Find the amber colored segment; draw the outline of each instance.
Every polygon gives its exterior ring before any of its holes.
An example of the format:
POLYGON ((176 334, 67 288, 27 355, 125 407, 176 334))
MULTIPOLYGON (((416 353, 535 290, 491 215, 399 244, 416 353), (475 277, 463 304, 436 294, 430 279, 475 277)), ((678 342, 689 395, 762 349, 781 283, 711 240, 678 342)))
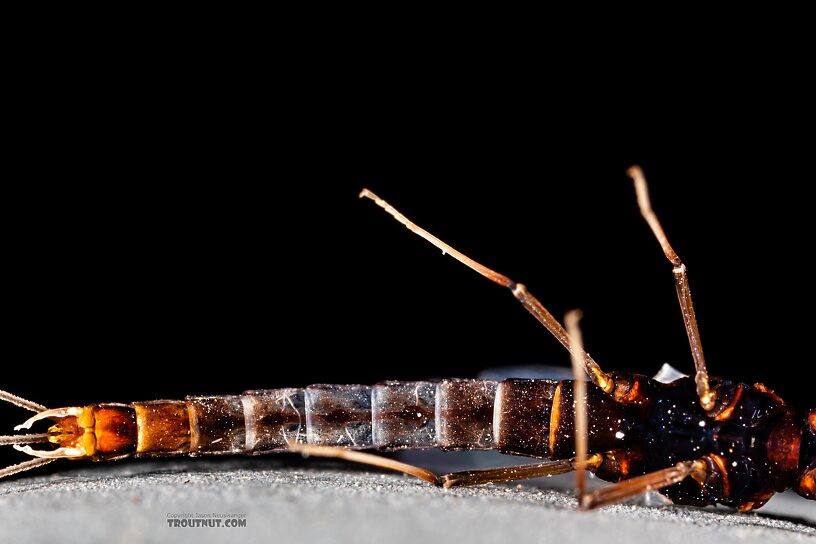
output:
POLYGON ((499 383, 496 394, 493 425, 497 448, 502 452, 541 457, 549 456, 549 435, 550 413, 557 382, 548 380, 510 379, 499 383))
POLYGON ((561 419, 561 408, 562 404, 561 399, 561 387, 560 384, 556 388, 551 408, 551 418, 549 428, 549 434, 548 438, 549 442, 550 457, 555 459, 554 450, 553 446, 558 442, 558 435, 559 428, 558 424, 561 419))
POLYGON ((710 481, 718 481, 721 497, 726 499, 730 497, 731 493, 730 479, 728 473, 727 462, 725 458, 716 454, 712 453, 707 455, 707 460, 711 461, 713 465, 709 464, 709 480, 707 482, 711 488, 710 481))
POLYGON ((796 485, 795 490, 798 494, 808 499, 816 500, 816 466, 807 470, 806 470, 796 485))
POLYGON ((739 406, 743 396, 744 388, 743 384, 736 384, 736 390, 732 387, 723 387, 721 384, 716 387, 716 401, 719 406, 715 406, 711 413, 716 421, 726 421, 732 419, 735 413, 735 409, 739 406))
POLYGON ((612 396, 617 402, 624 404, 640 404, 644 402, 648 379, 642 375, 620 372, 610 372, 611 379, 615 385, 612 396))
POLYGON ((187 397, 187 404, 190 417, 190 455, 211 455, 244 453, 246 445, 245 419, 242 400, 240 396, 211 396, 209 397, 187 397))
POLYGON ((599 467, 594 471, 596 475, 604 480, 612 482, 617 482, 644 473, 643 456, 639 451, 631 450, 622 450, 603 453, 602 462, 599 467))
POLYGON ((773 399, 776 403, 780 404, 785 404, 783 399, 778 396, 774 391, 769 388, 764 384, 760 383, 756 383, 752 388, 756 390, 766 394, 773 399))
POLYGON ((121 405, 98 405, 93 408, 93 414, 95 422, 94 431, 96 447, 96 454, 104 456, 135 452, 137 439, 137 427, 135 411, 131 406, 121 405))
POLYGON ((137 446, 137 453, 162 455, 173 454, 187 454, 190 450, 190 422, 186 403, 182 401, 153 401, 134 404, 138 431, 137 446))
POLYGON ((738 511, 742 513, 746 513, 759 508, 766 504, 774 494, 773 492, 767 492, 757 496, 748 501, 746 501, 738 505, 737 506, 738 511))
POLYGON ((84 432, 84 428, 80 425, 76 416, 69 416, 59 420, 48 429, 50 435, 49 441, 62 447, 75 448, 78 441, 84 432))

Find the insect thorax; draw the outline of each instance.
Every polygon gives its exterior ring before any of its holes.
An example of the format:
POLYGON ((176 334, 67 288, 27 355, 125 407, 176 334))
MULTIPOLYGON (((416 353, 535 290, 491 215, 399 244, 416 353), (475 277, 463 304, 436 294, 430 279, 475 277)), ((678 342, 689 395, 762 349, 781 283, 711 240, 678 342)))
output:
POLYGON ((789 488, 794 484, 798 470, 801 430, 793 411, 776 395, 760 384, 752 386, 730 381, 715 382, 717 405, 709 414, 700 407, 693 380, 686 378, 667 384, 653 383, 652 401, 647 411, 644 447, 646 471, 656 470, 687 459, 704 459, 708 465, 708 476, 704 483, 690 479, 666 489, 666 494, 677 503, 702 505, 718 503, 748 509, 757 507, 766 501, 776 492, 789 488))

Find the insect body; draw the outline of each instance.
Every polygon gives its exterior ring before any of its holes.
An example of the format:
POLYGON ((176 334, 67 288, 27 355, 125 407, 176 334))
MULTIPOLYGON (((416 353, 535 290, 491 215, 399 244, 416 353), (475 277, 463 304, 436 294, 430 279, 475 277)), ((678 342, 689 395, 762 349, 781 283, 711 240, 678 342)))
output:
MULTIPOLYGON (((101 461, 137 456, 260 454, 288 451, 296 444, 355 449, 380 449, 425 448, 498 450, 504 453, 569 461, 575 456, 573 405, 574 381, 511 379, 498 382, 490 380, 444 380, 440 382, 390 382, 374 385, 314 385, 306 388, 251 391, 235 396, 188 397, 185 401, 156 401, 128 404, 105 404, 41 411, 17 428, 27 428, 43 419, 54 420, 47 437, 57 448, 38 450, 29 445, 17 446, 22 452, 45 459, 68 458, 101 461)), ((677 503, 699 505, 721 503, 747 510, 761 506, 775 492, 794 486, 804 497, 813 498, 812 465, 816 451, 816 411, 810 412, 804 434, 794 412, 774 394, 760 387, 731 382, 715 383, 719 401, 714 413, 707 413, 699 406, 693 382, 687 377, 665 384, 637 375, 626 375, 633 385, 624 402, 615 401, 597 387, 590 386, 587 396, 589 465, 600 477, 614 482, 673 466, 691 457, 705 460, 704 480, 689 479, 665 489, 669 497, 677 503), (810 481, 800 468, 810 466, 810 481)))
POLYGON ((0 390, 0 398, 37 413, 15 429, 29 429, 43 419, 55 422, 45 433, 0 437, 0 444, 8 444, 36 458, 0 471, 0 478, 59 458, 107 460, 136 456, 251 454, 291 451, 345 459, 395 469, 447 487, 514 480, 587 469, 616 484, 585 494, 579 478, 580 504, 585 509, 612 503, 657 488, 679 504, 727 504, 746 512, 762 505, 777 491, 793 488, 805 498, 816 500, 816 408, 800 415, 764 386, 708 378, 684 265, 673 251, 649 203, 640 169, 632 169, 641 210, 674 267, 675 282, 696 368, 695 378, 682 377, 666 383, 635 374, 604 371, 583 349, 573 315, 568 315, 568 332, 524 286, 468 258, 406 219, 394 208, 368 191, 363 192, 409 229, 484 276, 508 289, 572 354, 574 367, 586 372, 591 382, 584 393, 584 380, 443 380, 439 382, 387 382, 375 385, 314 385, 306 388, 249 391, 237 396, 188 397, 185 401, 156 401, 128 404, 103 404, 50 410, 0 390), (498 450, 502 452, 550 460, 524 466, 454 473, 439 477, 429 471, 356 450, 428 448, 498 450), (51 442, 51 449, 34 449, 30 444, 51 442))

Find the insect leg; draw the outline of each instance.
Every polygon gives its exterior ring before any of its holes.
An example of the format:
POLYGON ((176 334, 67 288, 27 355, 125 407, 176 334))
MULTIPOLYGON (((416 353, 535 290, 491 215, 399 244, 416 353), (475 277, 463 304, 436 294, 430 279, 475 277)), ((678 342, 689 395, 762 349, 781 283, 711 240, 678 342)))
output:
MULTIPOLYGON (((448 255, 492 281, 509 289, 517 299, 568 351, 572 352, 572 345, 571 340, 567 332, 563 327, 552 315, 524 286, 466 256, 412 222, 396 209, 385 201, 367 189, 363 189, 360 194, 361 198, 369 198, 407 228, 448 255)), ((589 354, 585 354, 584 365, 586 371, 593 383, 607 393, 612 393, 614 389, 614 383, 610 374, 603 372, 599 366, 589 354)))
POLYGON ((651 205, 648 193, 648 189, 644 175, 639 166, 632 166, 627 173, 634 181, 639 208, 641 212, 661 246, 666 257, 672 264, 677 293, 696 369, 695 382, 701 405, 707 412, 714 408, 715 392, 710 389, 708 376, 699 333, 691 296, 686 268, 679 257, 670 244, 666 235, 651 205))
MULTIPOLYGON (((414 476, 424 481, 447 488, 513 481, 566 473, 574 470, 577 464, 575 459, 551 461, 526 465, 449 473, 440 477, 428 470, 378 455, 337 447, 300 444, 291 442, 289 446, 291 451, 301 453, 305 456, 342 459, 348 461, 392 470, 414 476)), ((602 455, 596 454, 585 460, 584 465, 594 469, 602 463, 602 455)))
POLYGON ((652 490, 657 490, 680 482, 690 476, 699 481, 704 481, 707 473, 705 462, 701 460, 681 462, 674 466, 622 481, 587 494, 582 495, 579 499, 579 507, 584 510, 592 509, 609 505, 620 502, 652 490))
POLYGON ((293 441, 289 442, 289 449, 294 452, 298 452, 306 456, 343 459, 352 462, 373 466, 405 473, 435 485, 440 485, 440 478, 431 471, 378 455, 336 447, 300 444, 293 441))
POLYGON ((586 396, 586 382, 582 379, 582 363, 584 351, 581 331, 578 325, 581 316, 579 310, 572 310, 566 314, 565 321, 568 332, 574 340, 574 348, 571 352, 571 360, 575 379, 574 384, 574 433, 577 464, 575 468, 576 472, 576 480, 578 497, 584 497, 586 490, 586 458, 588 446, 588 434, 586 396))
POLYGON ((602 457, 599 453, 593 455, 579 463, 577 459, 570 459, 550 461, 540 463, 516 466, 451 473, 441 476, 441 482, 444 488, 505 482, 563 474, 575 470, 580 465, 595 469, 602 463, 602 457))

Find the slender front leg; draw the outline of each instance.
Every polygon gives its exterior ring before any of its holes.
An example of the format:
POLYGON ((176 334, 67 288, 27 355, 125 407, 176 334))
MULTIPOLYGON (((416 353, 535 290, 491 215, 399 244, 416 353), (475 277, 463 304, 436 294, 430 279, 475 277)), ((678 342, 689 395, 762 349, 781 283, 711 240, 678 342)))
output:
POLYGON ((701 483, 706 477, 706 465, 703 460, 681 462, 671 467, 622 481, 587 494, 583 494, 579 499, 579 507, 584 510, 592 509, 617 503, 647 492, 653 490, 658 490, 680 482, 690 476, 701 483))
MULTIPOLYGON (((526 465, 450 473, 440 477, 429 470, 404 463, 383 456, 331 446, 308 445, 290 442, 289 447, 291 451, 300 453, 306 456, 341 459, 352 462, 401 472, 418 478, 429 483, 447 488, 506 482, 561 474, 572 471, 579 464, 575 459, 551 461, 526 465)), ((600 454, 594 454, 580 463, 593 470, 599 466, 604 459, 600 454)))
MULTIPOLYGON (((477 262, 458 251, 412 222, 391 205, 367 189, 363 189, 360 194, 360 198, 368 198, 372 200, 407 228, 442 251, 490 280, 509 289, 517 299, 568 351, 572 352, 573 348, 570 338, 566 330, 534 296, 528 292, 525 286, 477 262)), ((589 354, 585 354, 583 362, 585 370, 593 383, 607 393, 611 395, 616 387, 610 374, 603 372, 599 366, 589 354)))
POLYGON ((600 465, 603 459, 600 454, 594 454, 588 458, 584 458, 579 462, 577 458, 551 461, 533 464, 498 468, 458 472, 446 474, 441 477, 441 483, 445 488, 496 483, 550 476, 570 472, 580 466, 594 470, 600 465))
POLYGON ((310 456, 328 458, 337 458, 356 463, 392 470, 410 475, 435 485, 440 485, 441 481, 437 475, 429 470, 404 463, 383 456, 331 446, 307 445, 289 441, 289 449, 294 452, 299 452, 306 457, 310 456))
POLYGON ((686 267, 672 247, 658 219, 651 206, 646 181, 642 170, 637 166, 633 166, 628 171, 629 176, 634 180, 638 203, 641 212, 661 246, 666 257, 672 264, 677 293, 690 346, 696 369, 695 380, 697 391, 701 405, 706 411, 710 411, 714 408, 715 392, 710 389, 708 375, 690 291, 686 267))

